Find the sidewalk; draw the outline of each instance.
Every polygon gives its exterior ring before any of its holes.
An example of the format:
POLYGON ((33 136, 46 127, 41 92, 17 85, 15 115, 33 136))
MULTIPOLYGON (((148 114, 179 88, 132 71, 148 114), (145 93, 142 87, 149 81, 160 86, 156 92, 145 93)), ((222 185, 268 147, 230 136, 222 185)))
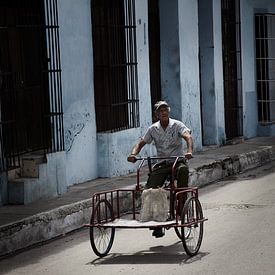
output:
MULTIPOLYGON (((88 223, 91 213, 91 197, 95 192, 121 188, 134 188, 136 181, 136 173, 121 177, 98 179, 70 187, 67 193, 58 198, 35 202, 27 205, 11 205, 0 207, 0 256, 8 254, 27 247, 36 243, 42 242, 67 233, 82 227, 83 224, 88 223)), ((262 165, 275 159, 275 137, 259 137, 242 142, 242 143, 215 148, 207 148, 203 151, 194 154, 194 158, 189 161, 190 175, 189 185, 200 187, 228 176, 242 172, 262 165)), ((145 182, 148 174, 144 172, 141 176, 141 182, 145 182)))

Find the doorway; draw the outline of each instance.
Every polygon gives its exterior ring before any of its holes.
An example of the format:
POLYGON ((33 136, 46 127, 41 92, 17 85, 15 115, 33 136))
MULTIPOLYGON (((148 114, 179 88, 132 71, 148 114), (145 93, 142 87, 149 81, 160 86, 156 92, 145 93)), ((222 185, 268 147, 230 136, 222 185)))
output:
POLYGON ((159 10, 159 0, 148 0, 148 23, 149 55, 150 77, 151 102, 153 115, 154 113, 153 106, 157 101, 161 100, 161 79, 160 74, 161 76, 160 53, 160 33, 159 10))
POLYGON ((243 135, 243 117, 242 119, 243 111, 242 88, 241 52, 240 15, 240 5, 239 0, 222 0, 222 37, 223 59, 224 88, 224 97, 225 119, 225 125, 226 139, 230 140, 243 135))

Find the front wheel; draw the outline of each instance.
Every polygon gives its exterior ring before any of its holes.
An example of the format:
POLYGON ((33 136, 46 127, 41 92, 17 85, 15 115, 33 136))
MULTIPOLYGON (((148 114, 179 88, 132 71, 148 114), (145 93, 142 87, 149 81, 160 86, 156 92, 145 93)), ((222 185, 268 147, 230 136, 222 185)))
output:
POLYGON ((197 254, 200 248, 203 236, 203 221, 199 221, 203 219, 203 214, 201 205, 199 200, 195 197, 190 197, 186 202, 184 206, 181 218, 181 224, 187 226, 181 227, 181 233, 183 246, 186 252, 189 256, 193 256, 197 254), (188 238, 185 237, 188 235, 188 238))
MULTIPOLYGON (((179 200, 178 204, 179 210, 178 211, 174 211, 175 215, 174 213, 175 216, 177 212, 178 214, 178 223, 181 224, 182 224, 181 220, 182 216, 182 211, 180 209, 183 209, 183 205, 186 200, 187 194, 182 194, 179 200)), ((180 227, 174 227, 176 234, 181 241, 182 239, 182 231, 180 227)), ((191 231, 191 229, 187 227, 184 233, 185 238, 188 239, 190 235, 191 231)))
POLYGON ((108 221, 112 221, 114 216, 112 207, 110 203, 105 199, 101 199, 103 200, 98 201, 94 208, 93 212, 91 216, 90 224, 95 226, 90 227, 90 240, 91 246, 96 255, 100 257, 103 257, 107 255, 111 248, 113 243, 115 232, 115 227, 104 227, 104 223, 108 221))
MULTIPOLYGON (((181 229, 180 231, 178 227, 174 227, 176 234, 181 241, 182 239, 182 238, 181 229)), ((186 228, 185 233, 185 239, 188 239, 190 235, 191 231, 191 228, 186 228)))

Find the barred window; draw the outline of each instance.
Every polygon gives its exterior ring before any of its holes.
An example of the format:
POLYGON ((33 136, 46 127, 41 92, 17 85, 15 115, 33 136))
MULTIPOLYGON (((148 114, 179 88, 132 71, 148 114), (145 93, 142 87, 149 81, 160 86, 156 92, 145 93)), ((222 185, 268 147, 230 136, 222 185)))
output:
POLYGON ((255 27, 256 49, 256 59, 257 81, 257 88, 258 110, 258 119, 260 124, 268 124, 275 123, 275 14, 255 14, 255 27))
POLYGON ((20 156, 34 151, 55 152, 64 150, 63 117, 60 55, 58 13, 57 0, 30 0, 26 1, 16 0, 0 0, 0 7, 0 120, 0 172, 20 166, 20 156))
POLYGON ((97 129, 98 132, 105 132, 109 131, 113 132, 125 129, 139 127, 139 118, 137 76, 136 34, 134 0, 93 0, 91 5, 92 15, 93 42, 94 62, 94 76, 95 98, 96 117, 97 129))

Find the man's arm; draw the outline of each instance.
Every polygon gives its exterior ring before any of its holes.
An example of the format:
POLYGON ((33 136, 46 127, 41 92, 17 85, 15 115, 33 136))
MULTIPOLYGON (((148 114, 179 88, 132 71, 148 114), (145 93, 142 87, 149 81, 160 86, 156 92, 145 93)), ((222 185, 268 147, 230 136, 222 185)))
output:
POLYGON ((192 158, 193 146, 193 142, 192 137, 189 131, 185 131, 182 135, 182 136, 186 142, 187 146, 187 154, 186 152, 185 156, 187 159, 191 159, 192 158))
POLYGON ((129 162, 133 162, 134 163, 136 161, 136 157, 135 156, 139 153, 146 143, 145 142, 142 138, 136 145, 132 148, 131 153, 128 157, 127 159, 129 162))

